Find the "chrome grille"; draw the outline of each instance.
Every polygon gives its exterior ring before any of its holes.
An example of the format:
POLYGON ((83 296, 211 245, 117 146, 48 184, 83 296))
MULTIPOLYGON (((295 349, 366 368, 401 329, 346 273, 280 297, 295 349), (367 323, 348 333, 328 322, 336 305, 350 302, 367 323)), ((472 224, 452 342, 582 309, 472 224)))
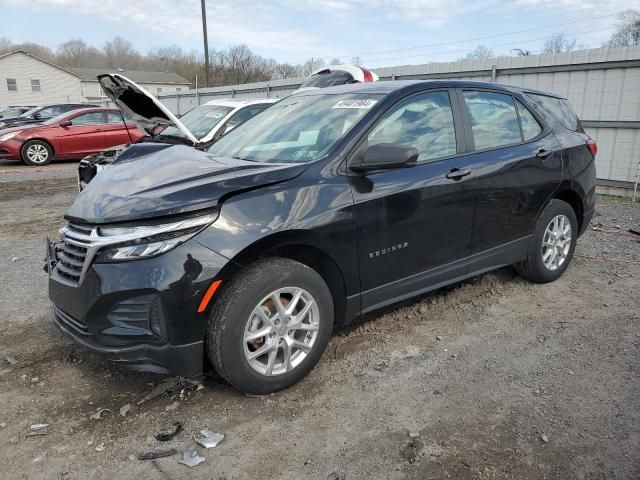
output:
POLYGON ((84 268, 90 242, 88 238, 93 228, 74 224, 69 224, 66 228, 61 231, 61 242, 57 245, 56 252, 56 258, 55 273, 62 279, 75 285, 79 284, 83 274, 84 268))

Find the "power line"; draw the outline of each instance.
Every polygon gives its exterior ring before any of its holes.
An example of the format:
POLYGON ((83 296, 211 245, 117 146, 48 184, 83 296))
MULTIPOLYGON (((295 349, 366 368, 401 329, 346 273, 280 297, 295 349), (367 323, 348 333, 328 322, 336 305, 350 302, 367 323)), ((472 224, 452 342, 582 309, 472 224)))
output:
POLYGON ((400 52, 404 51, 430 47, 443 46, 472 42, 505 36, 558 27, 593 21, 617 16, 622 12, 618 12, 613 14, 568 22, 538 27, 505 33, 490 35, 455 41, 438 43, 434 43, 397 49, 380 51, 372 51, 346 55, 321 57, 324 60, 336 58, 344 58, 356 56, 364 56, 380 54, 400 52))
MULTIPOLYGON (((424 57, 449 54, 462 53, 469 53, 468 47, 467 49, 455 50, 449 51, 429 52, 412 55, 398 57, 398 56, 368 59, 370 61, 377 61, 400 60, 410 58, 424 57)), ((543 40, 547 40, 553 38, 553 36, 549 36, 545 37, 523 40, 516 40, 506 43, 491 45, 486 47, 491 49, 503 46, 513 46, 543 40)), ((617 27, 606 27, 608 28, 584 31, 571 34, 573 36, 577 36, 585 34, 606 31, 615 29, 617 27)))

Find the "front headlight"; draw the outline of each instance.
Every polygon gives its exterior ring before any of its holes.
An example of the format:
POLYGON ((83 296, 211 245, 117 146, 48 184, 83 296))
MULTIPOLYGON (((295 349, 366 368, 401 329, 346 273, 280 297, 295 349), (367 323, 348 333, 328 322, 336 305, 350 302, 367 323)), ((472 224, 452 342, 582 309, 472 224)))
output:
POLYGON ((215 213, 165 224, 130 226, 99 227, 97 232, 99 240, 105 246, 97 253, 96 262, 104 262, 130 260, 151 257, 165 252, 183 243, 215 221, 219 214, 215 213))
MULTIPOLYGON (((6 134, 0 136, 0 142, 3 142, 8 140, 16 136, 22 132, 23 131, 17 130, 19 131, 13 131, 6 134)), ((3 125, 0 121, 0 129, 3 125)))

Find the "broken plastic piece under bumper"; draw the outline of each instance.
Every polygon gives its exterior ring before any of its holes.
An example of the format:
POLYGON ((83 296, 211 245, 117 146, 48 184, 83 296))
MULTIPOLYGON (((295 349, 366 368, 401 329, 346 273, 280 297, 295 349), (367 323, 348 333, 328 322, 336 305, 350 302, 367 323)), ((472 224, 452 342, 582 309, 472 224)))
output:
POLYGON ((169 344, 161 345, 153 345, 141 344, 125 347, 114 347, 101 345, 75 333, 63 323, 54 310, 53 317, 54 323, 63 333, 72 338, 74 342, 91 351, 103 356, 109 360, 119 363, 130 369, 161 373, 169 373, 175 375, 188 377, 201 374, 203 370, 203 354, 204 342, 200 341, 184 345, 174 346, 169 344))

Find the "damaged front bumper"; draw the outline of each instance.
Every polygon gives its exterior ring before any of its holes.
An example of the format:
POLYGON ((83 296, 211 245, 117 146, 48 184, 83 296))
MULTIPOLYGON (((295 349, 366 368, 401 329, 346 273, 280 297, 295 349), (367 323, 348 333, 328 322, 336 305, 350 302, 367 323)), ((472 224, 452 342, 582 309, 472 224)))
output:
POLYGON ((192 239, 160 256, 143 259, 109 263, 94 263, 88 266, 82 279, 76 284, 55 267, 60 251, 54 242, 48 241, 45 270, 49 270, 49 296, 52 302, 52 314, 54 323, 78 344, 113 361, 134 369, 185 376, 201 375, 205 364, 204 339, 208 319, 207 312, 197 313, 198 306, 206 290, 228 260, 192 239))

